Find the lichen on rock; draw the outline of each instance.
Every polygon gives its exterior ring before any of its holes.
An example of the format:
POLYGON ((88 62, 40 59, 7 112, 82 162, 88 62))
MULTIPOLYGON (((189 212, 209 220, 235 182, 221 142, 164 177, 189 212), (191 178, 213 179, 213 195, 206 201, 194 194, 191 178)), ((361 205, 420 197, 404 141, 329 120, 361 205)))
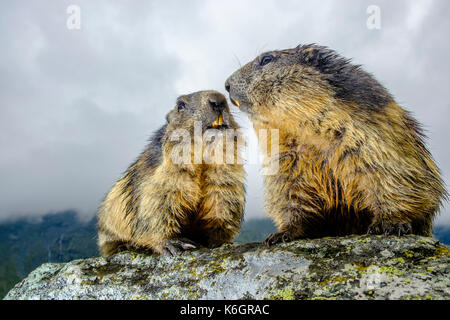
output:
POLYGON ((284 299, 450 299, 449 249, 434 239, 416 236, 396 237, 366 236, 351 236, 347 237, 295 241, 268 248, 260 244, 228 244, 216 249, 202 249, 186 252, 176 258, 130 252, 123 252, 107 258, 100 257, 74 261, 64 264, 45 264, 38 268, 11 290, 4 299, 284 299))

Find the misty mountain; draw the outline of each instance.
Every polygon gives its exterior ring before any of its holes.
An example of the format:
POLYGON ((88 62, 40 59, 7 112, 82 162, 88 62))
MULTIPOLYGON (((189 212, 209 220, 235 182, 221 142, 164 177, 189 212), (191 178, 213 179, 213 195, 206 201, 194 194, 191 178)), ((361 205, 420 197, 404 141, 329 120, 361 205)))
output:
POLYGON ((30 272, 40 265, 45 262, 66 262, 71 260, 97 256, 96 239, 96 223, 95 219, 85 223, 79 221, 76 212, 72 211, 66 211, 61 213, 44 215, 39 222, 24 219, 0 224, 0 298, 17 282, 23 278, 30 272))

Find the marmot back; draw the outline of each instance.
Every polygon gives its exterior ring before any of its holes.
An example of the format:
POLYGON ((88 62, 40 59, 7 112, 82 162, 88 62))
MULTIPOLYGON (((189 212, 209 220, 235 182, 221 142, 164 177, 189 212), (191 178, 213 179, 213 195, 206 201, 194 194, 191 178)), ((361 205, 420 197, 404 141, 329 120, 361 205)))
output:
POLYGON ((266 208, 278 227, 279 231, 265 241, 270 244, 294 239, 369 233, 380 234, 408 234, 431 235, 433 219, 447 195, 440 172, 424 142, 424 135, 418 122, 406 111, 397 104, 389 92, 369 74, 328 48, 315 45, 304 45, 297 48, 264 53, 234 73, 227 81, 225 85, 232 102, 248 113, 256 129, 279 129, 279 153, 265 160, 267 164, 278 160, 280 169, 277 175, 265 176, 266 192, 266 208))
MULTIPOLYGON (((140 248, 149 249, 161 254, 176 254, 184 250, 192 248, 197 244, 212 247, 231 241, 238 232, 242 221, 245 198, 244 180, 245 175, 240 156, 239 143, 232 144, 233 160, 204 162, 202 155, 205 149, 211 147, 211 141, 204 138, 207 133, 218 136, 230 137, 227 143, 235 142, 240 136, 239 128, 229 111, 225 97, 216 91, 202 91, 177 98, 176 107, 167 115, 167 123, 155 133, 146 149, 112 188, 101 205, 98 214, 99 247, 102 255, 109 255, 123 248, 136 249, 140 248), (200 159, 195 159, 197 151, 200 147, 200 159)), ((226 149, 228 144, 224 143, 220 148, 226 149)))

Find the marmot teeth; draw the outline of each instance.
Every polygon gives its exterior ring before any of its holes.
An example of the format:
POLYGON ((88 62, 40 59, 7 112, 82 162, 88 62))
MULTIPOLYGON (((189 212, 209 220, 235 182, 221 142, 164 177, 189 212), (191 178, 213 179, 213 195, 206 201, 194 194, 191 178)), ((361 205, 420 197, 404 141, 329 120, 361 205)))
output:
POLYGON ((223 118, 222 114, 220 114, 217 119, 216 121, 215 119, 215 121, 211 123, 212 128, 217 128, 223 124, 223 118))

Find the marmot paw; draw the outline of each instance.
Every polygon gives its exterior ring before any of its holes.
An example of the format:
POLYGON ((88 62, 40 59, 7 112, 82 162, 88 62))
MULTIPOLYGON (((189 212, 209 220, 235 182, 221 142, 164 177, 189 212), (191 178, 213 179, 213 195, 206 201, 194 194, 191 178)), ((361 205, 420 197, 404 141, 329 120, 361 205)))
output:
POLYGON ((180 254, 184 251, 197 248, 196 247, 196 246, 191 243, 193 242, 187 239, 180 240, 182 239, 169 239, 171 240, 166 240, 162 245, 162 254, 166 256, 175 256, 180 254))
POLYGON ((290 232, 286 231, 282 232, 280 232, 269 235, 264 242, 264 243, 266 246, 270 246, 274 245, 278 243, 283 243, 292 241, 293 239, 290 232))
POLYGON ((401 236, 409 234, 413 233, 412 232, 412 227, 410 223, 398 223, 383 221, 379 222, 376 222, 371 225, 368 230, 368 234, 373 235, 383 235, 388 236, 392 235, 401 236))
POLYGON ((178 238, 176 239, 186 244, 194 246, 194 248, 197 248, 202 246, 198 243, 188 238, 182 237, 180 238, 178 238))

